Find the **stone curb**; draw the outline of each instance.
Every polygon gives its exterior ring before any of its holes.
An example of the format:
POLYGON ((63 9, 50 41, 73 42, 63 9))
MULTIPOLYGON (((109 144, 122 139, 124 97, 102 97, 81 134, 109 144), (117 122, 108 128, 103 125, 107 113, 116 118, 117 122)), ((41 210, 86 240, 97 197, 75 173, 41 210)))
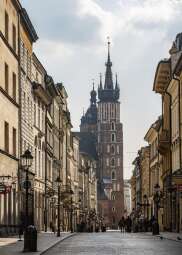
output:
POLYGON ((182 240, 179 240, 168 237, 166 237, 162 235, 155 235, 160 238, 162 237, 164 239, 177 242, 182 243, 182 240))
POLYGON ((64 237, 60 240, 56 241, 53 245, 49 247, 45 250, 39 253, 39 255, 43 255, 44 254, 49 250, 55 246, 59 243, 60 243, 65 240, 71 237, 76 235, 78 233, 73 233, 69 235, 64 237))

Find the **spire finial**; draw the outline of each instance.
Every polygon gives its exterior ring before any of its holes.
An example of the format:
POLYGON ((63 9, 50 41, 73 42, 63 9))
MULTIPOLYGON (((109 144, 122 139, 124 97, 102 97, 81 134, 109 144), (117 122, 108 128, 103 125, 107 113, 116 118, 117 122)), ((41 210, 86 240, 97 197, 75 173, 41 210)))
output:
POLYGON ((95 89, 94 84, 95 86, 94 82, 95 84, 95 79, 92 79, 93 85, 93 92, 95 89))
POLYGON ((116 80, 115 89, 118 89, 118 77, 117 73, 115 74, 116 80))
POLYGON ((110 38, 111 37, 107 36, 108 44, 108 60, 110 63, 110 47, 111 41, 110 43, 110 38))

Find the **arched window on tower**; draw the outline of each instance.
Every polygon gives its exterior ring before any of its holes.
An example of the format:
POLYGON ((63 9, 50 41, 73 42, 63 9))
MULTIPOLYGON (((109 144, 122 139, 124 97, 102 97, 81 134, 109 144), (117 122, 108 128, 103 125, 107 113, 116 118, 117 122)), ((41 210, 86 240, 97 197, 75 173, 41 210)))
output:
POLYGON ((114 145, 111 145, 111 153, 114 154, 115 154, 115 149, 114 145))
POLYGON ((113 121, 111 124, 111 130, 115 130, 115 123, 113 121))
POLYGON ((113 157, 111 160, 111 166, 115 166, 115 159, 113 157))
POLYGON ((111 141, 114 142, 116 141, 116 138, 115 133, 112 133, 111 136, 111 141))
POLYGON ((116 180, 116 175, 115 171, 112 171, 111 178, 112 180, 116 180))

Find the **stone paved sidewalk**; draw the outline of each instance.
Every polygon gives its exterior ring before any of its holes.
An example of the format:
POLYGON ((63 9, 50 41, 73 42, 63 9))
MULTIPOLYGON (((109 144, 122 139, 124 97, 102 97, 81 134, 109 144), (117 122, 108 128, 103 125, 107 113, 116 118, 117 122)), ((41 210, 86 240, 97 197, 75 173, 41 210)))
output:
MULTIPOLYGON (((46 251, 51 247, 58 243, 66 238, 70 237, 73 235, 75 235, 75 233, 62 232, 60 237, 58 237, 51 232, 43 232, 38 234, 38 241, 37 245, 38 247, 38 251, 33 253, 26 253, 27 255, 32 254, 38 255, 42 254, 46 251)), ((14 255, 12 254, 18 255, 22 254, 24 241, 18 241, 18 238, 16 237, 10 237, 8 238, 0 238, 0 255, 14 255)))
MULTIPOLYGON (((160 234, 156 236, 161 237, 162 237, 162 238, 171 240, 175 241, 182 242, 182 233, 170 232, 160 232, 160 234)), ((144 233, 147 234, 152 235, 152 233, 150 232, 146 232, 148 233, 144 233)))

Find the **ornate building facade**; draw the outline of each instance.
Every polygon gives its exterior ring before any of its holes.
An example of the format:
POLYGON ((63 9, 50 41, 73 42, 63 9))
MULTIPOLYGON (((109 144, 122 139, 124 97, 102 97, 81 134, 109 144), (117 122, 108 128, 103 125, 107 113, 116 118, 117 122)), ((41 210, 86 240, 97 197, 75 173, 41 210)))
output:
POLYGON ((120 91, 116 77, 116 82, 114 87, 112 72, 112 63, 110 57, 110 42, 108 42, 108 57, 106 65, 105 82, 103 87, 102 82, 102 76, 100 76, 100 82, 98 90, 98 107, 97 105, 96 92, 93 87, 91 94, 91 103, 85 115, 82 116, 80 128, 81 133, 87 132, 89 137, 89 133, 93 134, 96 140, 96 148, 98 160, 97 172, 98 184, 98 209, 100 216, 104 219, 104 223, 109 227, 116 228, 119 220, 122 216, 124 212, 123 178, 123 133, 122 124, 120 121, 120 101, 119 103, 120 91))

